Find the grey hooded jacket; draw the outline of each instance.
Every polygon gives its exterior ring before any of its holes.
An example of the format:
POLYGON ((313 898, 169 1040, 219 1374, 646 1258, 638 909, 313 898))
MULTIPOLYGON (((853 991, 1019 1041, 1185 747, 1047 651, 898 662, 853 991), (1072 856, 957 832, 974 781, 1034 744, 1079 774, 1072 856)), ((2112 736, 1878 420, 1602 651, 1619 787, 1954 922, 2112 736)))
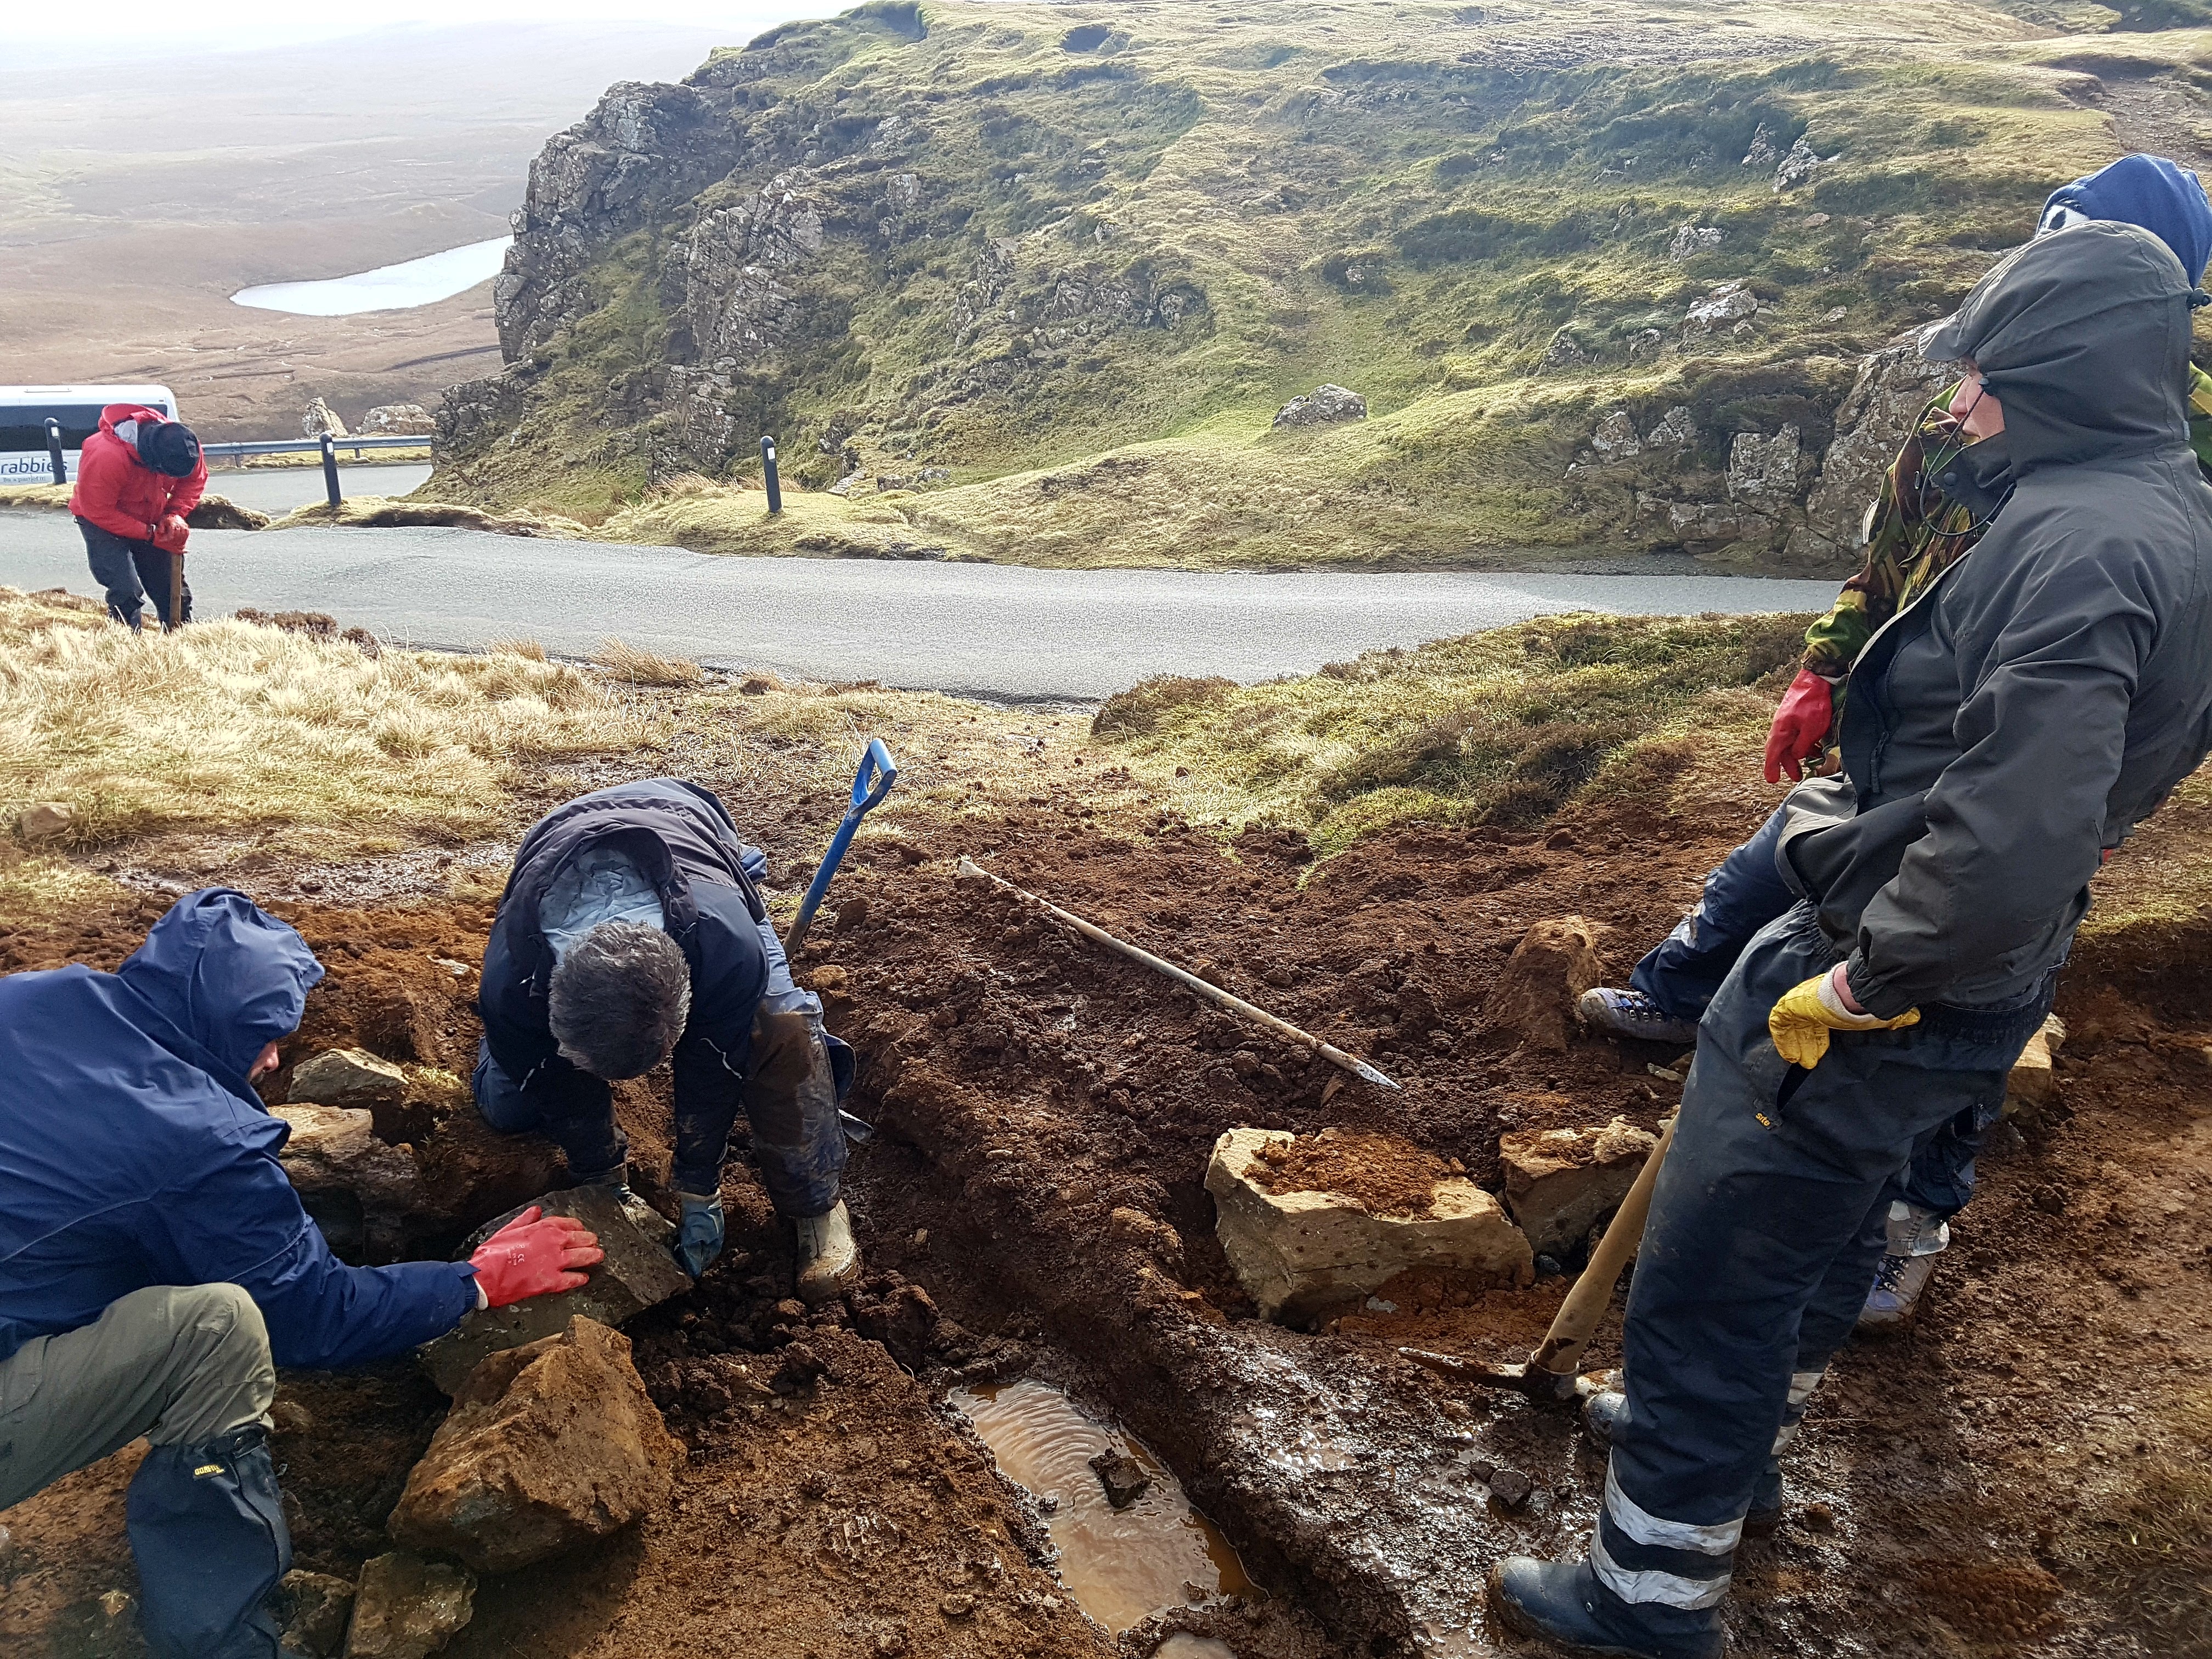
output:
POLYGON ((2197 467, 2175 387, 2185 380, 2192 292, 2178 261, 2154 235, 2128 225, 2098 221, 2032 241, 1989 273, 1923 350, 1931 360, 1972 359, 2002 404, 2006 430, 1960 453, 1956 493, 2003 505, 1984 539, 1868 642, 1850 674, 1839 744, 1857 816, 1824 835, 1824 884, 1862 892, 1847 972, 1853 995, 1870 1012, 1890 1018, 1919 1004, 1984 1006, 2028 994, 2066 955, 2103 858, 2212 748, 2212 493, 2197 467))

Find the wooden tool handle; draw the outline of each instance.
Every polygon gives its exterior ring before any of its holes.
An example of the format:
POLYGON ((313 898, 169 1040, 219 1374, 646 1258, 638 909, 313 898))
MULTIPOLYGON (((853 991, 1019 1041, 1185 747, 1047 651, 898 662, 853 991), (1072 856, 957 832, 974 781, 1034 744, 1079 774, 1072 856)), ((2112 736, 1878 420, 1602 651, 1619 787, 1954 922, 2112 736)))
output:
POLYGON ((1542 1346, 1528 1361, 1528 1370, 1567 1375, 1574 1372, 1607 1305, 1621 1270, 1638 1251, 1657 1176, 1672 1141, 1676 1119, 1669 1119, 1662 1127, 1659 1139, 1589 1260, 1559 1310, 1542 1346))

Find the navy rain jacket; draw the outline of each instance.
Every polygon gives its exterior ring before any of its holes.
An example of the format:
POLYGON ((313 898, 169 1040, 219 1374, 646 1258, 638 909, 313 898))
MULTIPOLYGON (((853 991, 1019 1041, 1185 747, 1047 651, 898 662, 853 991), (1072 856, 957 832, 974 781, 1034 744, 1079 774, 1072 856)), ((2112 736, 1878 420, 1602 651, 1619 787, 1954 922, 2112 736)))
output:
POLYGON ((723 804, 706 788, 663 776, 609 787, 570 800, 533 826, 520 845, 491 931, 480 981, 479 1005, 487 1046, 501 1069, 526 1092, 565 1087, 599 1103, 610 1100, 607 1086, 562 1058, 550 1029, 548 992, 555 957, 539 921, 539 905, 556 872, 588 845, 607 840, 625 850, 660 893, 666 932, 681 947, 690 969, 691 996, 688 1024, 673 1053, 676 1186, 685 1192, 718 1191, 728 1137, 739 1109, 750 1060, 754 1022, 769 975, 760 930, 767 914, 744 865, 748 852, 723 804))
POLYGON ((337 1262, 277 1162, 290 1127, 266 1112, 246 1079, 259 1050, 297 1030, 307 991, 324 974, 303 939, 233 890, 213 888, 187 895, 153 927, 142 947, 112 975, 80 966, 0 976, 0 1077, 7 1079, 0 1120, 0 1360, 30 1340, 86 1326, 118 1297, 149 1286, 234 1282, 261 1308, 278 1365, 339 1368, 377 1360, 445 1334, 477 1304, 474 1271, 467 1263, 418 1263, 366 1270, 337 1262))

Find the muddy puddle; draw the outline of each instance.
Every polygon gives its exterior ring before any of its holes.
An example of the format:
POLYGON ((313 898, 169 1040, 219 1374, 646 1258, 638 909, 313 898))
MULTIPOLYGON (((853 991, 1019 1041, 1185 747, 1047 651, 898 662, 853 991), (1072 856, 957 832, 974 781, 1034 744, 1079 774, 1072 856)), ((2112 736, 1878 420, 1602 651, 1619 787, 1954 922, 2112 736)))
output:
MULTIPOLYGON (((1005 1475, 1036 1498, 1059 1555, 1058 1574, 1085 1613, 1116 1632, 1129 1628, 1158 1610, 1226 1595, 1255 1598, 1260 1595, 1228 1539, 1191 1506, 1173 1474, 1142 1444, 1091 1419, 1060 1390, 1033 1380, 955 1391, 950 1402, 971 1421, 1005 1475), (1112 1509, 1091 1460, 1109 1452, 1133 1458, 1151 1477, 1150 1484, 1127 1509, 1112 1509)), ((1185 1647, 1173 1651, 1189 1659, 1206 1659, 1212 1646, 1185 1647)))

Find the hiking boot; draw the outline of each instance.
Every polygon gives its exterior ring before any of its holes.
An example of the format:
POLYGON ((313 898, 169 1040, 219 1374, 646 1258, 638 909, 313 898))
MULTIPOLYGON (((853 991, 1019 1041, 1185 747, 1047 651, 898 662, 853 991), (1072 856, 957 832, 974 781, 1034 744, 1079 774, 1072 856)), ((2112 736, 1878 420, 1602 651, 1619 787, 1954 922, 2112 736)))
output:
POLYGON ((1588 1562, 1542 1561, 1516 1555, 1495 1564, 1488 1577, 1488 1606, 1492 1615, 1515 1633, 1550 1641, 1569 1654, 1623 1656, 1627 1659, 1720 1659, 1725 1642, 1717 1620, 1708 1631, 1665 1636, 1651 1630, 1635 1606, 1623 1601, 1598 1581, 1588 1562))
POLYGON ((825 1303, 841 1294, 860 1277, 861 1262, 847 1205, 842 1200, 821 1216, 796 1218, 798 1252, 798 1291, 800 1297, 812 1305, 825 1303))
POLYGON ((1911 1325, 1916 1309, 1938 1259, 1938 1254, 1883 1255, 1873 1285, 1855 1325, 1859 1333, 1900 1330, 1911 1325))
POLYGON ((1594 988, 1583 993, 1577 1003, 1577 1014, 1587 1027, 1611 1036, 1680 1046, 1694 1045, 1698 1021, 1670 1015, 1647 994, 1630 988, 1594 988))
MULTIPOLYGON (((1626 1412, 1626 1404, 1620 1370, 1604 1373, 1604 1387, 1585 1397, 1582 1410, 1585 1431, 1592 1440, 1610 1446, 1614 1428, 1626 1412)), ((1744 1522, 1744 1534, 1750 1537, 1766 1537, 1779 1526, 1784 1506, 1783 1480, 1778 1463, 1771 1458, 1755 1488, 1744 1522)))

